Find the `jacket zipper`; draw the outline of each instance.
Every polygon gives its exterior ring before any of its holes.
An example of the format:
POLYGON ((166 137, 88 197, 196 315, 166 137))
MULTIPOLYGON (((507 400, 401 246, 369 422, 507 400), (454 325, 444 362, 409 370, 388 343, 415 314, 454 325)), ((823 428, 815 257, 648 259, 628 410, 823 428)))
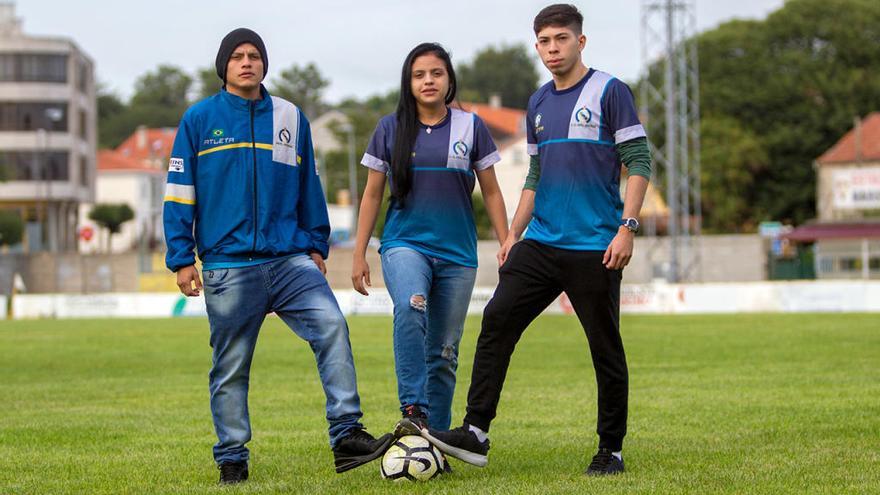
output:
POLYGON ((258 190, 257 181, 257 164, 256 147, 254 127, 254 109, 255 105, 254 101, 249 102, 250 118, 250 126, 252 142, 253 174, 253 210, 254 228, 252 249, 251 253, 253 257, 256 253, 256 248, 258 223, 257 204, 257 194, 258 190))

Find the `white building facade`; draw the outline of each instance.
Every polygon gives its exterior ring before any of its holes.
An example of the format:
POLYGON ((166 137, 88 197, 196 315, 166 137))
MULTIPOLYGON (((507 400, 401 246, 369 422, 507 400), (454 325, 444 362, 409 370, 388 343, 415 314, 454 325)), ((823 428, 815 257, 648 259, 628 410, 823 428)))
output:
POLYGON ((20 19, 16 18, 13 4, 2 2, 0 6, 0 168, 3 180, 0 184, 0 209, 18 211, 25 225, 24 241, 18 249, 29 252, 77 250, 79 203, 93 201, 96 160, 97 114, 94 63, 72 40, 61 37, 28 36, 22 32, 20 19))

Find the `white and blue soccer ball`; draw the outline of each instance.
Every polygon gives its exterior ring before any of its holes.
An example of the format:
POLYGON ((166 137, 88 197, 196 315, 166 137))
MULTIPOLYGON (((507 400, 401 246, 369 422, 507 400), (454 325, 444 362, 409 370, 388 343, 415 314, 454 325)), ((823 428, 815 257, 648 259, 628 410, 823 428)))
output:
POLYGON ((397 439, 385 453, 380 464, 380 470, 383 478, 395 481, 427 481, 443 472, 446 460, 439 450, 422 437, 413 435, 409 435, 397 439))

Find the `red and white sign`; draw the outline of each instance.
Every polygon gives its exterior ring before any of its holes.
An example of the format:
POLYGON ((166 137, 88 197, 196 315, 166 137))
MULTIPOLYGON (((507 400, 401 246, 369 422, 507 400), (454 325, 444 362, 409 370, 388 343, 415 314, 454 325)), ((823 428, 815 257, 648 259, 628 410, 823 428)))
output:
POLYGON ((835 207, 841 209, 857 210, 874 209, 880 209, 880 167, 875 167, 848 168, 832 171, 832 188, 835 207))

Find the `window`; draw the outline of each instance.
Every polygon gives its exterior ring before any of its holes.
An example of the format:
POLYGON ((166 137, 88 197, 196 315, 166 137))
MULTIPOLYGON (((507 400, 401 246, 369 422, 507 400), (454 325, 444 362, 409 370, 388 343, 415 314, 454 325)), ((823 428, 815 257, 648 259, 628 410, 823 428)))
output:
POLYGON ((79 109, 79 134, 82 140, 88 141, 88 121, 87 114, 84 109, 79 109))
POLYGON ((0 165, 4 170, 5 180, 14 181, 39 181, 43 180, 64 181, 69 180, 68 161, 69 153, 65 151, 34 152, 30 151, 0 151, 0 165))
POLYGON ((89 66, 85 62, 81 61, 77 65, 77 86, 81 93, 87 94, 89 89, 90 83, 90 75, 89 66))
POLYGON ((85 156, 79 156, 80 176, 80 183, 83 187, 87 187, 90 185, 89 176, 88 158, 85 156))
POLYGON ((15 58, 14 54, 0 53, 0 81, 12 81, 15 71, 15 58))
POLYGON ((44 164, 43 177, 44 180, 60 181, 65 181, 69 179, 68 152, 48 152, 43 155, 44 164))
POLYGON ((68 54, 20 53, 0 53, 0 81, 9 82, 36 82, 67 83, 67 68, 68 54))
POLYGON ((39 129, 60 132, 68 131, 67 114, 67 104, 63 102, 0 102, 0 131, 31 131, 39 129))
POLYGON ((861 270, 861 259, 855 258, 840 258, 839 263, 840 271, 857 271, 861 270))
POLYGON ((869 269, 872 271, 880 271, 880 257, 874 257, 869 259, 869 269))

